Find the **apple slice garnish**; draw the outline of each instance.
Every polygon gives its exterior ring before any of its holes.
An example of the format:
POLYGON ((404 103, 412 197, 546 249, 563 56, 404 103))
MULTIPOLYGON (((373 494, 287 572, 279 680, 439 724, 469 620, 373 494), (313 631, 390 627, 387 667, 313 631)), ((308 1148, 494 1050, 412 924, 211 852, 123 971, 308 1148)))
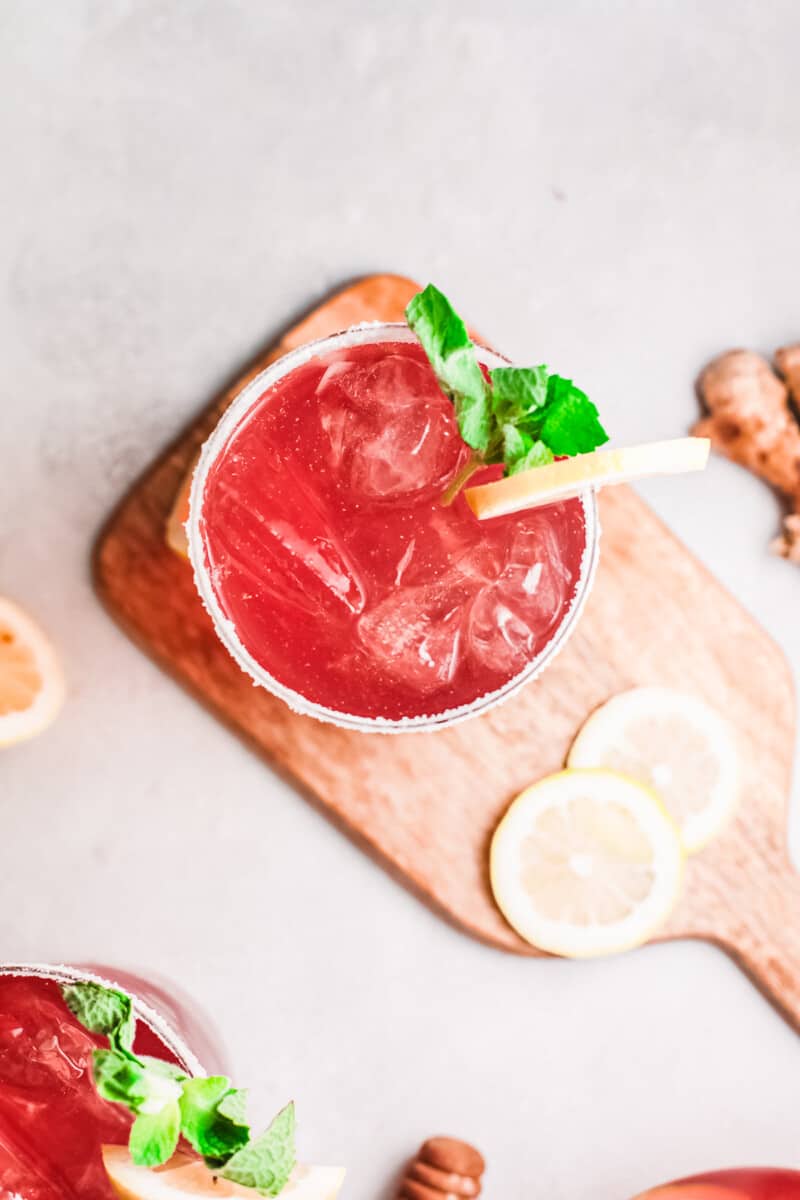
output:
POLYGON ((575 496, 591 487, 596 489, 657 475, 666 475, 702 470, 707 463, 710 445, 708 439, 688 437, 617 449, 603 449, 554 461, 465 491, 466 501, 476 516, 482 520, 552 503, 575 496))
MULTIPOLYGON (((178 1151, 168 1163, 154 1169, 135 1165, 132 1161, 127 1147, 106 1145, 102 1149, 103 1162, 111 1184, 119 1200, 179 1200, 183 1197, 208 1197, 214 1200, 235 1197, 255 1200, 259 1193, 251 1188, 232 1183, 210 1169, 200 1160, 178 1151)), ((336 1200, 345 1176, 345 1168, 306 1165, 297 1165, 280 1195, 287 1200, 336 1200)))

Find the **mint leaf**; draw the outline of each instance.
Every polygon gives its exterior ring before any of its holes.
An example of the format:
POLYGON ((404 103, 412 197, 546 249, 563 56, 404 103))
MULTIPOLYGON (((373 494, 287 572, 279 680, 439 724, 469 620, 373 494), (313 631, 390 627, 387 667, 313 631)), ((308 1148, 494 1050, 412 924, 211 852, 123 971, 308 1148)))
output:
POLYGON ((557 456, 570 456, 589 452, 608 440, 608 435, 600 422, 597 408, 587 396, 569 380, 555 375, 548 380, 548 396, 539 432, 541 438, 557 456))
POLYGON ((511 475, 548 464, 553 461, 554 457, 552 450, 541 440, 536 440, 529 448, 525 454, 514 459, 511 463, 507 463, 506 474, 511 475))
POLYGON ((142 1065, 146 1067, 147 1071, 165 1078, 179 1082, 187 1078, 186 1072, 180 1067, 177 1064, 149 1056, 138 1056, 138 1060, 142 1065))
POLYGON ((242 1125, 246 1124, 247 1090, 233 1088, 225 1095, 218 1106, 218 1112, 237 1124, 242 1125))
POLYGON ((491 429, 490 397, 489 388, 464 323, 445 296, 430 283, 422 292, 413 297, 406 309, 407 322, 419 340, 432 366, 440 385, 453 402, 461 438, 473 449, 483 453, 488 448, 491 429))
POLYGON ((135 1059, 117 1050, 96 1049, 93 1053, 93 1076, 96 1088, 102 1098, 115 1103, 123 1104, 134 1112, 138 1112, 140 1105, 148 1099, 147 1069, 135 1059))
POLYGON ((180 1098, 181 1132, 195 1150, 207 1159, 224 1161, 248 1143, 250 1133, 249 1126, 245 1118, 246 1092, 232 1088, 229 1079, 223 1076, 185 1080, 180 1098))
POLYGON ((504 424, 502 428, 503 434, 503 461, 508 465, 521 458, 529 451, 533 443, 532 437, 512 424, 504 424))
POLYGON ((141 1061, 121 1051, 98 1049, 93 1052, 93 1076, 97 1091, 103 1099, 126 1106, 133 1113, 157 1114, 165 1107, 178 1101, 181 1093, 181 1079, 185 1079, 185 1075, 170 1064, 157 1060, 141 1061))
POLYGON ((167 1162, 172 1156, 177 1146, 180 1134, 181 1117, 178 1102, 173 1100, 157 1113, 151 1114, 139 1114, 131 1127, 129 1138, 129 1149, 132 1162, 136 1165, 152 1168, 167 1162))
POLYGON ((500 425, 519 420, 543 407, 547 398, 547 368, 543 365, 529 368, 509 367, 494 368, 490 373, 492 388, 492 406, 500 425))
POLYGON ((240 1185, 257 1189, 262 1195, 277 1196, 287 1182, 295 1165, 295 1150, 294 1146, 295 1118, 294 1106, 291 1102, 275 1118, 265 1133, 245 1146, 232 1156, 220 1172, 221 1176, 240 1185))
POLYGON ((553 453, 542 440, 534 440, 531 435, 513 425, 503 425, 503 460, 506 466, 506 474, 511 475, 553 461, 553 453))
POLYGON ((83 1027, 93 1034, 106 1035, 114 1048, 127 1052, 132 1050, 135 1031, 135 1020, 130 997, 124 993, 92 982, 80 982, 62 986, 61 992, 66 1005, 83 1027))

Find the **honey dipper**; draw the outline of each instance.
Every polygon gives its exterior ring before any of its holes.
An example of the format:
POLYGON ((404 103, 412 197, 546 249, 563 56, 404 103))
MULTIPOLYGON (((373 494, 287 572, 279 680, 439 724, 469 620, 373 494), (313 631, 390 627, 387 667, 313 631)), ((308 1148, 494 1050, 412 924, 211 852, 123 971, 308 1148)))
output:
POLYGON ((485 1169, 485 1162, 481 1154, 471 1145, 458 1139, 446 1137, 433 1137, 424 1142, 414 1159, 409 1163, 398 1190, 398 1200, 472 1200, 481 1193, 481 1177, 485 1169))

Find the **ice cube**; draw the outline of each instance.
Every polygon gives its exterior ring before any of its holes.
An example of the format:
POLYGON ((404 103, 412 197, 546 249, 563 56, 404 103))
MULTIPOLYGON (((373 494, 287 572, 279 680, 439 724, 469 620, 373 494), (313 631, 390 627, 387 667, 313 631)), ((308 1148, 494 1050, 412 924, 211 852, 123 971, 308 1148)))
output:
POLYGON ((563 549, 557 530, 552 521, 543 516, 534 514, 527 517, 527 523, 519 525, 510 541, 506 555, 503 576, 513 588, 531 598, 540 614, 559 609, 568 596, 572 578, 570 570, 564 560, 563 549))
POLYGON ((324 501, 298 473, 293 479, 291 488, 285 486, 285 479, 266 469, 258 475, 248 473, 246 494, 239 494, 235 475, 210 481, 206 502, 208 543, 213 549, 212 575, 218 579, 233 573, 247 581, 246 591, 258 595, 267 592, 313 616, 323 617, 332 610, 357 614, 364 608, 365 593, 358 568, 335 529, 324 501))
POLYGON ((506 602, 508 589, 500 581, 485 587, 476 599, 471 609, 468 633, 468 643, 470 651, 483 665, 493 671, 509 675, 517 674, 534 655, 536 643, 536 632, 521 610, 511 606, 516 598, 511 598, 511 604, 506 602))
POLYGON ((417 530, 417 549, 407 574, 410 582, 422 583, 431 578, 432 572, 440 571, 443 563, 455 568, 461 575, 479 582, 489 583, 497 578, 505 563, 505 546, 496 544, 480 526, 465 505, 444 506, 436 504, 426 516, 425 527, 417 530))
POLYGON ((459 664, 470 606, 475 594, 475 585, 458 571, 453 569, 444 579, 426 585, 403 588, 390 594, 376 606, 363 614, 359 621, 359 635, 369 655, 385 676, 412 687, 424 694, 438 690, 452 680, 459 664))
POLYGON ((516 529, 507 546, 504 565, 496 579, 484 586, 472 605, 468 634, 469 650, 486 668, 506 674, 517 674, 543 649, 563 615, 570 595, 570 574, 562 561, 556 532, 548 522, 533 519, 533 523, 516 529))
POLYGON ((341 484, 354 492, 378 499, 440 492, 466 450, 456 427, 452 406, 441 391, 430 368, 404 355, 389 355, 366 368, 341 360, 328 366, 316 389, 321 425, 329 440, 331 463, 337 470, 341 484))
POLYGON ((355 414, 347 401, 348 395, 346 384, 348 375, 357 373, 360 369, 348 360, 339 360, 329 365, 326 369, 318 383, 315 394, 318 399, 320 421, 329 441, 334 465, 340 464, 353 431, 352 427, 355 414))

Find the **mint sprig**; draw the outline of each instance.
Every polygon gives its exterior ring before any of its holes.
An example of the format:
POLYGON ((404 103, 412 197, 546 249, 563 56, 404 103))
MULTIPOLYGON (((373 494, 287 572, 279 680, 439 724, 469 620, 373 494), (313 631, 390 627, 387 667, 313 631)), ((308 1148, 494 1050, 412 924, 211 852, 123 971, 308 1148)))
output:
POLYGON ((153 1168, 170 1160, 182 1136, 213 1170, 266 1196, 276 1196, 285 1185, 295 1164, 294 1138, 295 1120, 293 1104, 281 1111, 264 1134, 253 1141, 246 1115, 246 1091, 234 1087, 226 1076, 191 1078, 174 1063, 136 1054, 133 1049, 136 1023, 131 999, 125 993, 90 982, 62 986, 62 995, 70 1011, 89 1032, 107 1037, 110 1047, 93 1050, 93 1078, 98 1093, 104 1100, 124 1105, 135 1117, 129 1136, 129 1151, 134 1164, 153 1168))
POLYGON ((432 366, 442 390, 452 399, 460 434, 473 453, 453 480, 442 501, 449 504, 474 472, 484 466, 503 463, 507 476, 551 462, 556 457, 586 453, 609 440, 594 404, 571 380, 548 372, 547 366, 494 368, 486 379, 463 321, 446 297, 432 283, 411 299, 406 311, 407 322, 418 338, 432 366))

